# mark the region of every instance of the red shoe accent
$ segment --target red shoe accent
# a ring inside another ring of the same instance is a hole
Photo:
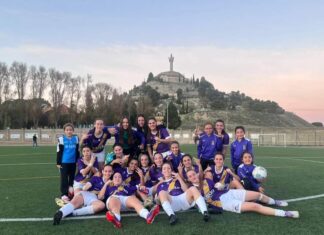
[[[114,225],[114,227],[119,228],[121,228],[122,224],[121,226],[121,223],[115,216],[112,212],[108,211],[106,214],[106,219]]]
[[[160,209],[160,206],[159,205],[155,205],[150,212],[147,219],[146,218],[147,224],[152,224],[155,218],[159,213]]]

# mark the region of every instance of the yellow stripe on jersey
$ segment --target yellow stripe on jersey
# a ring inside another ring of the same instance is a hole
[[[175,187],[176,179],[173,179],[169,185],[168,188],[168,192],[171,192]]]

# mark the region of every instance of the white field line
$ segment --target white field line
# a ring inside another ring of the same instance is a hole
[[[4,154],[2,155],[1,153],[0,157],[8,157],[23,156],[31,156],[46,155],[55,155],[56,157],[56,152],[52,152],[54,153],[33,153],[25,154],[27,153],[23,154],[25,153],[19,154]]]
[[[0,183],[2,181],[10,181],[23,180],[27,180],[42,179],[49,179],[54,178],[58,178],[61,176],[45,176],[43,177],[28,177],[14,178],[10,178],[0,179]]]
[[[46,217],[44,218],[0,218],[0,222],[34,222],[51,221],[54,219],[50,217]],[[105,215],[96,215],[92,216],[88,216],[70,217],[64,218],[64,220],[76,220],[95,219],[100,219],[105,218]],[[318,194],[320,195],[316,195],[298,198],[285,200],[285,201],[290,202],[292,202],[301,201],[314,199],[324,197],[324,194]],[[139,216],[135,213],[131,213],[133,214],[123,214],[122,217],[134,217]],[[194,210],[188,210],[186,211],[182,211],[185,212],[189,212]],[[163,211],[159,213],[162,214],[166,214]]]
[[[53,165],[54,167],[55,163],[53,162],[51,163],[20,163],[4,164],[0,164],[0,168],[2,166],[22,166],[37,165]]]

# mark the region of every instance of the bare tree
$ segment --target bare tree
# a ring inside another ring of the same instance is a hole
[[[41,66],[40,65],[38,69],[34,66],[30,66],[28,74],[29,79],[32,81],[31,87],[32,97],[34,99],[38,98],[40,99],[43,97],[44,91],[48,85],[47,72],[45,68],[46,67]]]
[[[17,95],[18,93],[18,99],[22,99],[25,97],[26,85],[28,81],[28,77],[27,66],[25,63],[20,63],[15,61],[15,62],[12,63],[10,70],[10,75],[16,87]]]
[[[5,89],[6,89],[6,85],[7,85],[10,83],[8,82],[9,78],[9,74],[7,65],[4,63],[0,62],[0,104],[1,104],[3,100],[2,97],[3,97],[2,94],[3,94]]]
[[[64,99],[66,90],[66,84],[71,76],[71,74],[66,72],[61,73],[53,68],[49,69],[49,74],[50,92],[50,96],[53,108],[53,112],[55,127],[57,128],[58,121],[61,114],[60,109]]]
[[[75,116],[76,116],[78,107],[82,92],[82,86],[83,80],[79,75],[78,77],[72,78],[69,80],[67,89],[68,89],[69,96],[70,102],[69,100],[70,105],[71,113],[70,119],[71,117],[71,122],[74,122]]]
[[[33,99],[36,99],[37,98],[37,94],[38,88],[37,89],[38,84],[37,71],[36,67],[33,65],[31,66],[30,66],[28,74],[29,79],[32,81],[31,88],[31,93],[32,91],[31,95]]]

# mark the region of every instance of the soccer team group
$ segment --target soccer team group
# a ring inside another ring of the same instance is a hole
[[[61,178],[60,186],[61,192],[61,198],[56,198],[56,203],[61,207],[54,215],[53,224],[58,225],[64,217],[71,215],[76,216],[93,214],[106,210],[106,219],[117,228],[121,228],[121,212],[129,210],[135,210],[137,214],[151,224],[159,213],[161,206],[169,218],[169,222],[172,226],[178,221],[175,212],[184,211],[196,206],[201,214],[204,221],[208,221],[211,213],[220,213],[224,210],[237,213],[246,212],[254,212],[266,215],[294,218],[300,217],[298,211],[289,211],[272,208],[289,206],[287,202],[281,200],[277,200],[265,195],[261,180],[255,178],[252,173],[255,168],[252,142],[245,137],[245,129],[241,126],[235,127],[235,139],[230,146],[230,153],[232,168],[224,166],[224,161],[229,143],[229,138],[222,120],[217,120],[215,124],[209,123],[205,124],[202,131],[196,131],[196,135],[199,140],[197,147],[197,158],[182,152],[179,143],[171,137],[165,126],[151,117],[146,120],[143,115],[139,115],[134,128],[129,122],[129,118],[123,118],[117,126],[105,126],[102,119],[96,119],[93,128],[79,140],[78,136],[74,134],[74,128],[72,124],[68,123],[64,125],[64,135],[58,138],[57,153],[57,166],[60,170]],[[105,146],[107,140],[115,137],[113,152],[105,154]]]

